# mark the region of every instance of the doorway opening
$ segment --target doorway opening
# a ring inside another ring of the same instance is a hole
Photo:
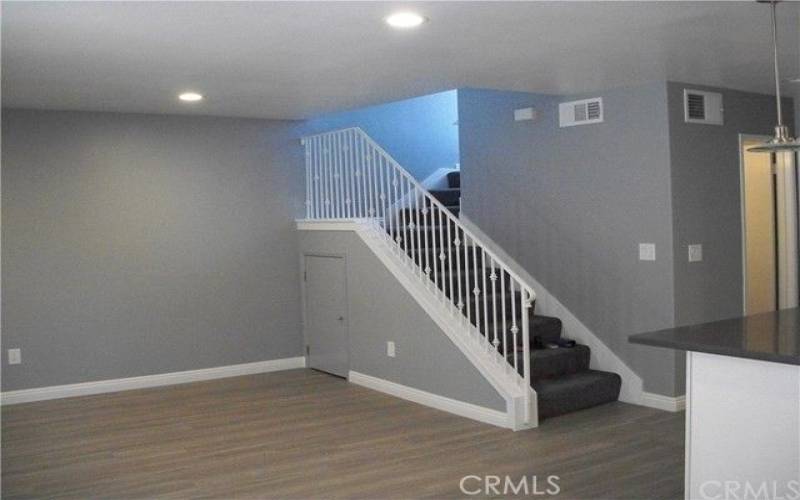
[[[798,264],[797,243],[797,179],[793,153],[759,153],[746,151],[751,147],[768,140],[767,136],[739,134],[743,271],[743,311],[746,316],[797,306],[798,300],[797,275]]]

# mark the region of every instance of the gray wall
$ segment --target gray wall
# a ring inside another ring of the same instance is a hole
[[[666,83],[593,93],[604,98],[605,123],[559,129],[557,103],[573,98],[470,89],[459,90],[459,111],[463,212],[496,241],[642,377],[647,391],[670,395],[675,393],[675,352],[634,346],[626,340],[630,334],[672,326],[673,322],[672,229]],[[536,122],[513,122],[513,109],[532,106],[540,113]],[[656,262],[638,261],[638,243],[656,243]]]
[[[302,153],[294,136],[294,123],[205,117],[11,110],[2,113],[2,212],[3,348],[22,347],[23,364],[9,367],[2,355],[2,390],[10,390],[195,369],[302,355],[296,236],[292,220],[303,209]]]
[[[667,395],[684,393],[685,355],[680,352],[629,345],[626,338],[633,333],[736,316],[742,312],[742,268],[738,133],[771,134],[775,119],[774,97],[670,82],[565,97],[468,89],[458,91],[464,213],[507,250],[644,379],[645,390]],[[683,87],[723,92],[726,125],[716,126],[683,123]],[[561,129],[557,123],[557,102],[602,95],[605,108],[605,123]],[[512,122],[513,108],[534,106],[541,114],[536,122]],[[656,262],[638,262],[637,243],[656,242]],[[690,242],[704,245],[704,262],[689,264],[687,254]],[[786,123],[794,122],[793,103],[788,98],[784,106]]]
[[[350,345],[350,369],[355,371],[458,400],[502,411],[506,410],[505,401],[395,278],[357,235],[350,231],[299,231],[301,254],[343,254],[347,260],[348,322]],[[386,341],[396,342],[396,358],[391,358],[386,355]]]
[[[775,100],[773,96],[672,82],[668,83],[673,204],[674,250],[675,256],[675,321],[678,326],[742,315],[743,308],[742,244],[739,139],[739,133],[772,135],[776,121]],[[682,97],[684,88],[722,92],[725,113],[723,126],[684,123]],[[703,262],[688,263],[687,246],[692,243],[703,244]],[[793,102],[788,98],[784,105],[784,118],[787,124],[793,124]]]
[[[738,316],[743,314],[743,272],[739,133],[772,135],[776,121],[775,96],[764,95],[669,81],[668,89],[673,220],[675,319],[676,326],[694,324]],[[723,93],[724,125],[720,126],[688,123],[684,122],[683,97],[684,87]],[[685,385],[685,355],[681,352],[676,359],[677,387],[683,393]],[[688,263],[688,244],[703,244],[703,262]],[[785,124],[794,124],[794,102],[787,97],[783,105]]]

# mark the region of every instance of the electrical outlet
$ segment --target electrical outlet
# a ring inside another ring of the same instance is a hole
[[[21,364],[21,349],[17,348],[13,349],[8,349],[8,362],[10,365]]]
[[[688,247],[688,262],[699,262],[703,260],[703,253],[701,244],[689,244]]]
[[[387,356],[390,357],[394,358],[396,356],[395,343],[392,341],[388,341],[387,344]]]
[[[639,259],[643,261],[656,261],[656,251],[654,243],[639,243]]]

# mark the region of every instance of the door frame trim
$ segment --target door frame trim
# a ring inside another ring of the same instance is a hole
[[[350,314],[349,291],[349,282],[348,277],[349,271],[347,253],[329,252],[302,252],[300,256],[301,311],[301,322],[303,341],[303,358],[305,359],[306,367],[309,367],[308,350],[307,317],[307,302],[306,277],[306,257],[340,258],[344,261],[345,301],[346,308],[345,329],[347,340],[348,368],[349,373],[351,363],[350,363],[352,352],[350,346]]]

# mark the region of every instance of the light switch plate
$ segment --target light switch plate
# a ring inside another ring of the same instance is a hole
[[[702,244],[689,244],[688,247],[688,258],[689,262],[699,262],[703,260],[703,255]]]
[[[654,243],[639,243],[639,259],[643,261],[656,261],[655,245]]]
[[[523,108],[519,109],[514,109],[514,121],[529,121],[535,119],[536,114],[533,108]]]
[[[395,343],[392,341],[388,341],[387,344],[387,356],[390,357],[394,358],[396,356]]]
[[[11,365],[21,364],[21,349],[17,348],[13,349],[8,349],[8,363]]]

